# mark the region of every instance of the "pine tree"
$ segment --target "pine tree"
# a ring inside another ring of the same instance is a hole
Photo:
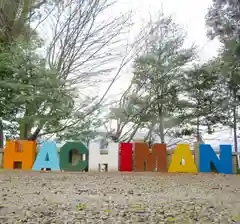
[[[183,46],[185,38],[183,31],[171,18],[161,17],[157,22],[152,24],[149,30],[148,37],[146,41],[146,48],[142,55],[134,61],[134,65],[133,88],[134,98],[132,102],[132,107],[137,108],[140,113],[135,115],[135,119],[138,118],[141,123],[151,127],[160,137],[162,142],[165,142],[166,129],[179,125],[182,121],[183,117],[181,113],[182,109],[181,99],[179,98],[182,88],[179,81],[183,76],[183,67],[194,58],[194,48],[184,48]]]
[[[185,122],[196,127],[196,131],[197,141],[200,141],[201,135],[200,130],[200,126],[207,126],[210,135],[213,131],[212,126],[220,122],[222,118],[219,113],[219,109],[221,109],[221,106],[224,101],[224,92],[218,91],[221,88],[219,74],[213,69],[214,61],[211,61],[203,65],[194,65],[192,69],[187,70],[184,77],[181,81],[184,89],[184,94],[183,94],[186,99],[186,108],[188,116],[188,120]]]
[[[223,43],[230,40],[239,40],[240,36],[239,37],[240,29],[239,21],[240,15],[240,2],[235,0],[213,0],[213,3],[211,7],[210,7],[206,16],[206,22],[208,29],[208,35],[213,38],[218,37],[221,42]]]

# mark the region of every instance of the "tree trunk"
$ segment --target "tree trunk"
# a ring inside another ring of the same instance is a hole
[[[234,147],[236,153],[238,151],[238,147],[237,134],[237,109],[235,105],[233,108],[233,126],[234,140]]]
[[[1,118],[0,120],[0,148],[3,148],[4,146],[4,140],[3,127],[3,123]]]
[[[151,127],[150,127],[148,132],[144,139],[145,142],[148,141],[152,140],[151,139],[153,127],[155,125],[151,125]]]
[[[197,142],[200,142],[200,120],[198,115],[197,120],[197,134],[196,132],[197,136],[196,135],[197,138]]]
[[[19,123],[20,131],[20,139],[23,140],[27,140],[29,134],[31,130],[32,125],[32,121],[28,119],[25,119],[28,117],[32,115],[31,110],[31,105],[27,103],[25,105],[25,113],[23,119],[21,119]]]
[[[234,147],[236,153],[238,150],[237,132],[237,101],[236,103],[237,99],[237,92],[234,88],[233,93],[234,102],[233,109],[233,125],[234,141]]]
[[[131,134],[127,142],[133,141],[132,140],[137,132],[141,124],[141,123],[140,121],[134,130]]]
[[[160,133],[161,143],[164,144],[165,143],[164,136],[164,119],[162,111],[160,114],[160,124],[159,129]]]
[[[31,141],[36,141],[37,138],[41,130],[41,128],[40,127],[36,128],[36,129],[32,135],[27,139]]]
[[[24,121],[20,121],[19,123],[20,133],[20,139],[22,140],[26,140],[27,138],[28,129],[27,125]]]
[[[197,127],[196,134],[197,142],[199,143],[201,139],[200,130],[200,121],[201,103],[199,97],[197,100],[196,114],[197,118],[197,125],[196,129]]]

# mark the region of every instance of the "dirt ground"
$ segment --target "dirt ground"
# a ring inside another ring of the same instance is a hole
[[[0,197],[0,223],[38,223],[42,224],[73,223],[79,224],[84,223],[170,223],[236,223],[240,221],[240,175],[199,174],[197,175],[188,174],[150,173],[122,173],[118,172],[114,173],[90,173],[86,172],[80,173],[54,172],[34,172],[12,171],[0,170],[0,177],[1,192]]]

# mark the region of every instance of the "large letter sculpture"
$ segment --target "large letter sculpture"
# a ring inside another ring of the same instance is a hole
[[[68,142],[63,146],[61,147],[60,152],[60,166],[62,170],[71,171],[83,171],[87,169],[88,167],[88,149],[83,143],[79,142]],[[84,154],[85,156],[85,160],[79,159],[79,160],[76,165],[73,165],[71,161],[70,160],[72,156],[72,153],[70,153],[74,151],[77,150],[81,156],[82,159]]]
[[[38,154],[35,162],[32,169],[37,171],[43,169],[50,169],[53,171],[60,171],[58,154],[56,144],[55,142],[45,142],[40,146],[40,150]]]
[[[199,160],[200,158],[199,171],[202,172],[211,172],[211,163],[213,164],[219,173],[228,174],[232,174],[232,149],[231,145],[220,145],[220,159],[218,159],[218,158],[212,147],[208,144],[200,144],[199,149]]]
[[[21,163],[21,168],[24,170],[31,170],[35,160],[36,154],[36,142],[32,141],[28,141],[20,140],[18,141],[7,141],[6,143],[6,147],[4,151],[4,168],[9,169],[14,169],[16,164],[19,163]]]
[[[132,160],[133,152],[132,147],[134,146],[130,143],[120,143],[120,148],[118,149],[120,149],[119,153],[120,159],[119,158],[120,162],[119,169],[121,171],[132,171]]]
[[[119,155],[119,144],[117,143],[109,143],[108,148],[108,153],[106,154],[102,154],[100,151],[100,143],[90,143],[89,148],[89,171],[100,171],[102,165],[103,166],[107,166],[107,170],[110,171],[118,171],[118,167],[119,161],[118,163]]]
[[[153,144],[152,149],[152,151],[150,151],[148,145],[145,143],[135,143],[134,146],[134,171],[140,171],[138,172],[149,171],[155,171],[156,168],[158,172],[160,171],[164,172],[167,171],[167,159],[166,144]]]
[[[178,144],[176,149],[173,155],[172,154],[172,159],[169,167],[168,172],[172,172],[189,173],[197,173],[198,171],[191,152],[190,147],[188,144]],[[183,158],[185,163],[183,164],[182,162]]]

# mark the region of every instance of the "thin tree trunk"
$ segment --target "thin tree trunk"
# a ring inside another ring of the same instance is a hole
[[[200,120],[198,115],[197,120],[197,134],[196,132],[197,136],[196,135],[197,138],[197,142],[200,142]]]
[[[236,153],[238,150],[237,134],[237,101],[236,103],[237,99],[237,92],[234,88],[233,90],[233,97],[234,101],[233,110],[233,126],[234,142],[234,147]]]
[[[164,134],[164,119],[163,114],[164,113],[160,112],[160,125],[159,129],[160,133],[161,143],[164,144],[165,143]]]
[[[201,141],[200,130],[200,118],[201,104],[199,97],[197,100],[197,109],[196,107],[197,111],[196,109],[197,114],[196,112],[197,120],[197,124],[195,125],[197,125],[196,129],[197,127],[196,134],[197,142],[199,143]]]
[[[4,146],[4,140],[3,127],[3,123],[1,118],[0,120],[0,148],[3,148]]]
[[[131,134],[127,142],[130,142],[133,138],[137,132],[141,124],[140,121],[134,130]]]
[[[144,139],[145,142],[149,140],[150,141],[152,133],[153,126],[152,124],[147,134]]]
[[[32,133],[30,137],[28,137],[28,140],[32,141],[36,141],[39,134],[41,130],[41,128],[39,127],[37,128],[36,129],[33,134]]]
[[[236,153],[238,151],[238,147],[237,134],[237,116],[236,118],[237,114],[237,109],[235,105],[233,108],[233,126],[234,140],[234,148]]]

